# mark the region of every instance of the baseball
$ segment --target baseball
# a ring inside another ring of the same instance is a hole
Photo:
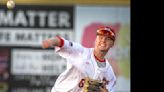
[[[8,2],[7,0],[7,8],[9,9],[13,9],[15,6],[15,2],[13,0],[9,0]]]

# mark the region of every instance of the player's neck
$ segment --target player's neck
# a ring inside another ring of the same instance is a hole
[[[105,55],[106,53],[101,52],[94,50],[94,55],[97,60],[100,61],[100,62],[105,60]]]

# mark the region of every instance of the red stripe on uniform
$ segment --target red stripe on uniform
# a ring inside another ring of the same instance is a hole
[[[97,60],[100,62],[105,62],[105,59],[102,60],[98,58],[94,55],[94,56],[96,59]]]
[[[55,36],[60,39],[60,46],[58,47],[63,47],[64,45],[64,40],[59,36]]]

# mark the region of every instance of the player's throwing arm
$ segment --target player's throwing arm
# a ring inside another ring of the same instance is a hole
[[[59,37],[58,36],[54,38],[49,38],[45,40],[43,40],[42,44],[42,48],[47,49],[45,48],[49,48],[55,46],[60,46],[61,44],[61,42],[59,41],[61,41]]]

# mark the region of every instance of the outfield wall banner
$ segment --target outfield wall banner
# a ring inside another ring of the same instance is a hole
[[[0,76],[0,92],[49,92],[54,84],[56,79],[58,75],[66,69],[65,59],[55,54],[53,48],[47,49],[42,49],[42,41],[48,38],[52,38],[58,35],[59,36],[63,37],[68,40],[74,40],[74,6],[63,6],[57,5],[59,6],[37,5],[18,5],[13,9],[7,9],[5,5],[0,5],[0,55],[3,53],[8,53],[8,58],[6,61],[6,56],[0,56],[0,64],[2,72]],[[2,49],[7,49],[5,51]]]

